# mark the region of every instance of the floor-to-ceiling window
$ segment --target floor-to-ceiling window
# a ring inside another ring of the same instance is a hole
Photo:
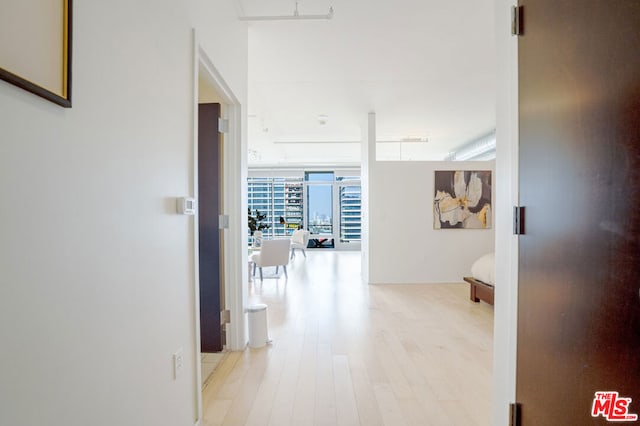
[[[308,229],[312,235],[309,247],[326,248],[359,249],[361,237],[361,203],[359,170],[346,170],[340,169],[324,170],[284,169],[250,169],[248,181],[248,206],[251,214],[255,216],[257,211],[266,217],[262,222],[269,227],[263,230],[264,237],[269,238],[289,235],[296,229]]]
[[[307,229],[313,234],[319,234],[326,237],[333,236],[333,192],[334,172],[305,172],[306,202],[306,207]]]

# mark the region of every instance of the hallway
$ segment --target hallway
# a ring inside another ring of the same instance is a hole
[[[466,284],[392,285],[363,286],[360,276],[360,252],[319,251],[307,250],[307,258],[298,255],[289,265],[289,278],[267,278],[249,283],[249,303],[264,303],[268,305],[270,346],[228,354],[209,382],[203,394],[204,415],[202,425],[387,425],[482,426],[491,424],[491,403],[493,306],[471,303]]]

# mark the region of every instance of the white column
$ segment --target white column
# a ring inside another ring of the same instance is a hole
[[[376,150],[376,116],[374,112],[367,114],[367,119],[363,126],[362,144],[361,185],[362,231],[361,251],[362,253],[362,279],[364,283],[370,283],[370,273],[369,261],[371,248],[370,229],[370,216],[369,208],[373,194],[371,189],[375,172]]]

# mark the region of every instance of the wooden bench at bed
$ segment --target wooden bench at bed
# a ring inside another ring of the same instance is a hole
[[[494,303],[494,287],[481,281],[477,280],[472,277],[463,277],[464,281],[470,283],[470,299],[477,303],[482,300],[491,305],[495,304]]]

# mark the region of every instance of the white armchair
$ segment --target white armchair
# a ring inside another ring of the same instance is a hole
[[[286,266],[289,261],[289,253],[291,241],[291,239],[283,239],[263,240],[260,251],[251,255],[251,261],[254,263],[253,268],[253,275],[255,276],[256,267],[258,267],[260,271],[260,279],[263,280],[263,267],[275,266],[277,274],[279,266],[283,266],[285,277],[288,278]]]
[[[295,250],[297,249],[301,250],[306,259],[306,254],[305,250],[308,244],[310,236],[310,232],[305,230],[297,230],[293,232],[291,239],[291,259],[295,258]]]

